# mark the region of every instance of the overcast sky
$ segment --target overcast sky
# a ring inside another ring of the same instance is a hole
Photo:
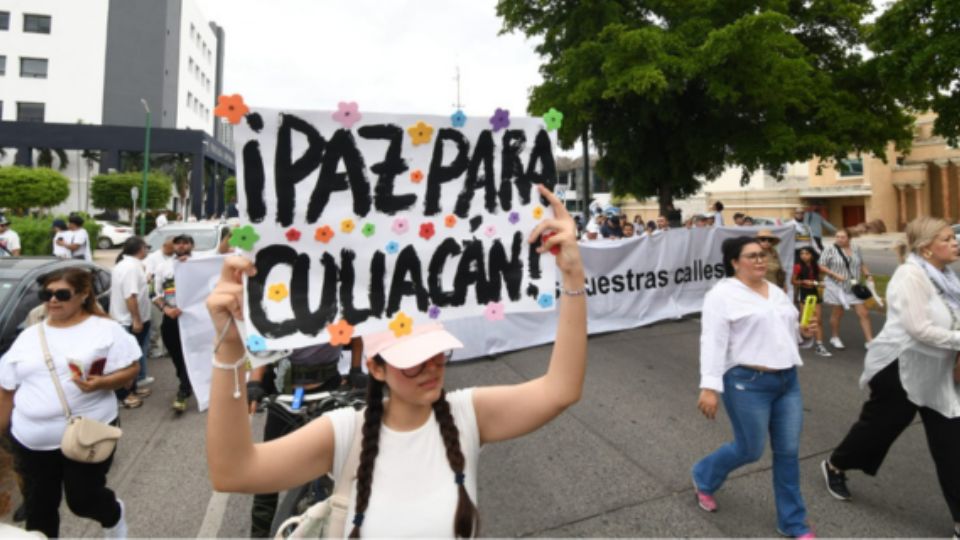
[[[542,81],[538,71],[539,61],[532,42],[517,34],[498,35],[501,25],[495,11],[495,0],[246,0],[196,0],[205,16],[226,29],[224,93],[240,93],[251,106],[335,110],[339,101],[357,101],[362,112],[452,114],[456,100],[455,67],[461,70],[461,100],[467,115],[490,116],[497,107],[509,108],[514,116],[526,115],[528,89]]]

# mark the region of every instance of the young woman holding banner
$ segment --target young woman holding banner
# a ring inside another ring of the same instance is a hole
[[[212,380],[207,437],[208,466],[215,490],[253,493],[285,490],[331,472],[339,478],[357,428],[362,430],[362,449],[348,512],[350,536],[470,537],[479,534],[476,504],[478,452],[480,445],[518,437],[540,428],[580,399],[586,365],[586,304],[583,269],[577,244],[575,223],[560,201],[547,189],[539,185],[539,191],[550,203],[556,218],[543,220],[530,234],[530,243],[549,231],[553,233],[538,250],[544,255],[557,246],[556,260],[564,294],[559,303],[557,334],[546,375],[518,385],[472,388],[446,393],[443,388],[447,351],[463,346],[439,324],[423,324],[401,338],[388,331],[363,337],[369,373],[368,404],[361,426],[352,410],[333,411],[290,434],[265,444],[252,444],[245,397],[234,398],[234,373],[215,368]],[[245,350],[231,318],[242,317],[243,295],[241,277],[255,272],[251,262],[237,257],[226,260],[221,278],[207,302],[215,327],[228,329],[215,355],[216,366],[242,362]]]

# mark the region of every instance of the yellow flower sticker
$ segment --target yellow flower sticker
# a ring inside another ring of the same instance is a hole
[[[413,320],[401,311],[396,316],[389,324],[389,328],[393,331],[395,337],[400,337],[408,335],[412,332]]]
[[[416,125],[406,128],[412,140],[412,144],[415,146],[419,146],[421,144],[428,144],[431,140],[434,128],[422,121],[418,121]]]
[[[355,224],[353,220],[349,218],[342,220],[340,228],[343,233],[350,233],[355,229]]]
[[[541,206],[535,206],[532,211],[534,219],[538,220],[542,218],[544,210]]]
[[[277,283],[270,286],[268,290],[268,298],[273,301],[278,302],[282,301],[289,296],[288,289],[284,283]]]

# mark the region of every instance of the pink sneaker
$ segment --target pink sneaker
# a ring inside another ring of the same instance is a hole
[[[811,531],[803,534],[796,537],[798,539],[813,539],[817,538],[815,534]]]
[[[701,509],[707,512],[717,512],[717,504],[713,496],[700,491],[695,481],[693,483],[695,490],[696,497],[698,505]]]

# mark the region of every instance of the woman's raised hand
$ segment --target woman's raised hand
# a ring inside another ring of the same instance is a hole
[[[225,325],[229,325],[233,319],[243,320],[243,304],[244,298],[243,275],[251,276],[255,274],[256,270],[252,262],[240,256],[233,256],[225,258],[219,280],[207,299],[206,305],[218,335]],[[234,327],[224,337],[224,345],[229,343],[242,348],[239,334]]]
[[[541,195],[549,202],[554,214],[553,218],[541,220],[531,233],[527,241],[533,243],[542,237],[542,245],[537,249],[539,253],[551,252],[555,254],[557,265],[564,274],[574,273],[582,271],[582,264],[576,236],[576,224],[562,202],[557,198],[555,194],[540,183],[538,189]]]

